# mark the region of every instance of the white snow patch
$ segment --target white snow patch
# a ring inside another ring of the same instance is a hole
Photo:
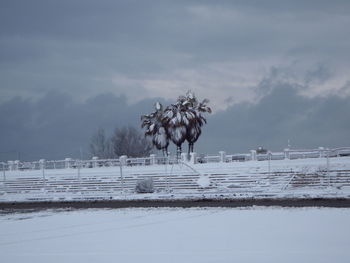
[[[202,175],[201,175],[197,181],[197,183],[200,187],[205,188],[210,186],[210,180],[208,176]]]

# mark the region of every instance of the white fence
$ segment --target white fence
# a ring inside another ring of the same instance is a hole
[[[0,165],[2,171],[13,171],[17,170],[21,171],[30,170],[53,169],[59,169],[74,168],[79,169],[84,168],[107,167],[117,167],[121,165],[130,166],[141,166],[156,165],[175,164],[179,162],[175,157],[158,157],[152,153],[150,157],[138,158],[129,158],[126,156],[122,156],[118,159],[99,159],[95,156],[90,160],[83,160],[67,158],[64,160],[49,160],[49,161],[42,159],[38,161],[30,162],[22,162],[18,160],[15,161],[1,162]],[[320,147],[317,149],[296,150],[286,149],[282,152],[267,152],[259,155],[254,149],[248,154],[227,154],[223,151],[220,151],[218,155],[198,155],[193,152],[189,158],[185,152],[181,156],[181,161],[184,162],[188,161],[193,164],[202,163],[237,162],[273,160],[319,158],[328,158],[350,156],[350,147],[346,147],[331,149]]]
[[[187,155],[183,154],[184,161],[152,155],[146,158],[128,158],[124,155],[118,159],[108,160],[102,160],[95,158],[91,160],[75,160],[68,158],[59,161],[15,162],[2,163],[2,180],[0,180],[0,201],[70,200],[124,199],[129,198],[145,198],[145,196],[136,194],[135,189],[137,182],[146,178],[151,178],[154,185],[154,193],[146,198],[171,198],[210,195],[215,197],[260,196],[288,196],[292,195],[303,196],[313,194],[319,197],[330,196],[350,198],[350,148],[338,148],[336,149],[322,149],[302,151],[286,151],[278,153],[257,154],[253,151],[249,154],[231,155],[221,152],[217,155],[207,156],[201,156],[191,155],[191,160],[187,162]]]
[[[292,149],[285,149],[281,152],[273,152],[269,151],[265,153],[259,153],[255,150],[251,150],[250,154],[233,154],[227,155],[224,151],[219,152],[219,155],[209,155],[197,157],[197,161],[205,163],[216,162],[223,162],[246,161],[260,161],[267,160],[300,159],[315,158],[319,158],[330,157],[328,158],[337,157],[350,156],[350,147],[343,147],[339,148],[329,149],[322,147],[317,148],[319,149],[298,149],[300,150]]]

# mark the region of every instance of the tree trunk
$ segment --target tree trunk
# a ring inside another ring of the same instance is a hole
[[[177,146],[177,160],[179,160],[181,156],[182,149],[181,145],[179,146]]]

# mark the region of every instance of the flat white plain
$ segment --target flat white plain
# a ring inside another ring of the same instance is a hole
[[[344,262],[349,262],[350,256],[350,209],[328,208],[301,208],[254,207],[241,209],[219,208],[198,208],[182,209],[178,208],[106,209],[91,209],[67,211],[61,210],[51,210],[29,213],[4,214],[0,216],[0,262],[149,262]]]

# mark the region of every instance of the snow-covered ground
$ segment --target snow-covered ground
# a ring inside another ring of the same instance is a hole
[[[29,213],[7,214],[0,215],[0,262],[51,262],[85,262],[163,262],[216,262],[319,262],[349,262],[350,253],[349,247],[350,243],[350,209],[322,208],[274,208],[254,207],[241,209],[215,208],[202,208],[180,209],[172,208],[134,209],[55,211],[51,210]]]

